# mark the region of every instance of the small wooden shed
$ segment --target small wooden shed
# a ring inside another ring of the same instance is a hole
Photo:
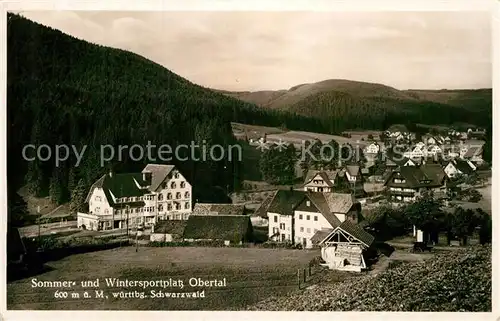
[[[324,262],[322,265],[337,270],[360,272],[367,267],[363,254],[372,244],[374,240],[373,236],[367,232],[359,225],[346,220],[341,224],[330,232],[319,244],[321,247],[321,255]]]

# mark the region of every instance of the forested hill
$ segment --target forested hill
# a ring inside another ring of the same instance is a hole
[[[356,125],[360,128],[370,128],[385,129],[392,123],[416,123],[435,124],[470,123],[485,127],[491,127],[492,105],[492,89],[464,90],[400,90],[380,84],[338,79],[331,79],[315,83],[298,85],[286,90],[247,92],[234,92],[220,91],[225,94],[273,110],[284,110],[302,115],[321,118],[326,123],[342,124],[346,127]]]
[[[26,182],[35,195],[51,195],[57,200],[67,200],[78,184],[80,189],[86,189],[97,178],[109,169],[100,167],[98,156],[101,145],[146,145],[149,140],[154,145],[169,144],[173,146],[206,140],[208,144],[218,143],[225,146],[234,140],[231,130],[230,121],[278,126],[284,123],[294,126],[307,126],[317,128],[315,120],[293,116],[280,112],[268,112],[254,105],[221,94],[194,84],[163,67],[136,54],[93,44],[74,38],[59,31],[33,22],[17,15],[9,14],[7,27],[8,69],[8,171],[9,189],[16,189]],[[238,184],[239,170],[235,164],[229,165],[222,161],[217,163],[183,162],[178,164],[201,194],[196,196],[202,198],[210,197],[213,186],[231,187]],[[46,144],[53,147],[57,144],[74,145],[80,150],[84,144],[89,145],[79,168],[74,168],[75,159],[70,159],[60,168],[55,168],[53,160],[45,162],[27,162],[22,159],[21,150],[27,144]],[[125,158],[113,165],[116,171],[138,170],[144,165]]]

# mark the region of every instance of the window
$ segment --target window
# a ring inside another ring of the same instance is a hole
[[[285,223],[280,223],[280,229],[285,230],[286,228],[285,227]]]
[[[128,202],[132,202],[133,200],[132,196],[131,198],[130,196],[128,199]]]
[[[177,172],[175,172],[174,177],[176,179],[180,178],[179,177],[179,173]]]
[[[158,200],[161,201],[163,200],[163,194],[160,193],[158,196]]]
[[[181,205],[178,203],[176,203],[175,206],[176,210],[180,210],[181,209]]]
[[[310,228],[307,228],[306,232],[307,230],[307,233],[310,233]]]
[[[190,203],[189,202],[185,202],[185,206],[184,207],[185,209],[189,209],[190,205]]]
[[[172,210],[172,205],[173,204],[169,203],[167,205],[167,210],[170,211]]]
[[[180,183],[180,187],[182,188],[185,188],[186,184],[185,181],[183,181]]]
[[[163,206],[164,205],[160,204],[158,206],[158,211],[161,211],[159,212],[163,211]]]
[[[306,206],[310,207],[308,206],[310,206],[310,201],[306,201]]]
[[[185,198],[189,198],[190,197],[190,193],[189,192],[185,192]]]
[[[277,223],[278,221],[278,216],[276,216],[278,215],[274,216],[274,222]]]
[[[107,209],[105,209],[104,212],[104,214],[109,214],[109,210]]]
[[[180,199],[181,198],[181,194],[182,193],[178,192],[176,194],[176,199]]]
[[[300,227],[300,232],[304,232],[304,227]]]
[[[273,234],[274,234],[278,233],[279,229],[275,227],[273,227]]]
[[[95,210],[96,213],[99,213],[100,211],[100,207],[96,207]]]
[[[318,216],[314,216],[314,221],[318,221]]]
[[[306,220],[310,220],[310,215],[307,215],[306,218]]]
[[[172,194],[170,193],[167,194],[167,198],[168,200],[172,199]]]
[[[176,183],[174,182],[171,183],[171,188],[174,189],[176,188]]]
[[[301,214],[299,214],[299,220],[302,220],[303,219],[303,215]]]
[[[101,201],[101,197],[99,196],[95,196],[95,201]]]
[[[167,187],[167,183],[165,182],[163,182],[162,185],[162,189],[165,189]]]

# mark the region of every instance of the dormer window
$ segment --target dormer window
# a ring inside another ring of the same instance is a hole
[[[311,205],[309,200],[307,201],[306,202],[306,206],[309,207],[311,206],[309,205]]]

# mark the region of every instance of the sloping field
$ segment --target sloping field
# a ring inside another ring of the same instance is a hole
[[[369,275],[359,278],[355,278],[339,283],[320,285],[310,290],[303,292],[294,292],[282,297],[270,298],[250,307],[251,310],[339,311],[459,311],[484,312],[491,311],[492,280],[491,269],[491,245],[489,246],[478,246],[452,251],[440,253],[433,258],[425,261],[405,262],[398,265],[376,275]]]

